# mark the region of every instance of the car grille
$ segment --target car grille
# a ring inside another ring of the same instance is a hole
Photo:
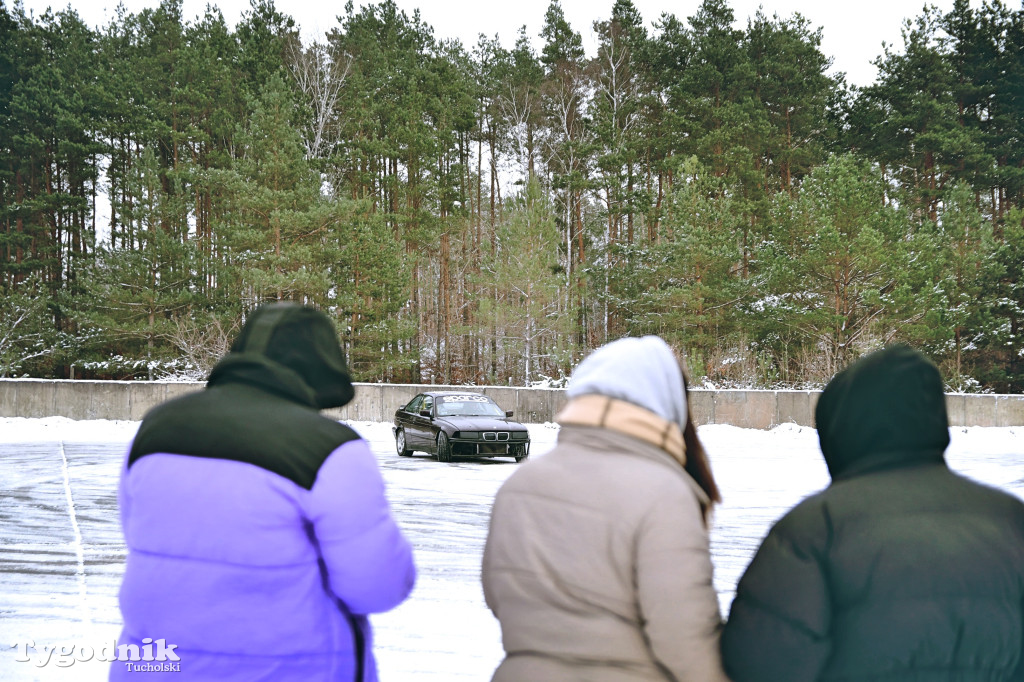
[[[485,440],[492,441],[507,441],[511,438],[509,432],[483,432],[481,437]]]

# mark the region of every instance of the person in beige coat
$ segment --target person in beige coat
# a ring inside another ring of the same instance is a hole
[[[506,657],[494,674],[495,682],[532,681],[628,682],[633,681],[718,682],[727,680],[720,662],[719,639],[722,623],[713,583],[706,516],[719,495],[687,404],[685,377],[673,352],[661,338],[627,338],[606,345],[588,356],[572,375],[567,392],[569,402],[556,418],[561,427],[555,449],[518,469],[501,488],[495,500],[483,561],[482,579],[486,602],[500,622]]]

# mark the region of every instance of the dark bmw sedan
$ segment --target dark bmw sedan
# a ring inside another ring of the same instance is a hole
[[[513,411],[503,411],[491,398],[479,393],[451,391],[437,391],[420,393],[406,405],[396,411],[394,431],[397,451],[400,456],[410,456],[414,450],[436,455],[439,462],[452,462],[454,457],[512,457],[518,462],[528,457],[530,443],[529,434],[525,426],[511,419]]]

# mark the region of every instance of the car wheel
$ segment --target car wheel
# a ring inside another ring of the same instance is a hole
[[[404,429],[399,429],[396,433],[396,449],[399,456],[406,457],[411,456],[413,451],[407,448],[406,439]]]
[[[451,445],[445,433],[443,431],[438,434],[437,441],[437,460],[440,462],[452,462],[452,456]]]
[[[512,453],[515,460],[518,463],[528,458],[528,453],[525,445],[515,445],[513,449]]]

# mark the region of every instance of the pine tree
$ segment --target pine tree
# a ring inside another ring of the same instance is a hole
[[[568,353],[564,343],[568,328],[569,318],[558,314],[561,306],[560,298],[563,282],[558,275],[557,246],[559,235],[554,216],[554,208],[537,179],[533,179],[511,200],[506,218],[498,225],[496,249],[491,264],[495,290],[505,292],[503,299],[485,304],[482,314],[492,316],[502,338],[501,349],[506,362],[501,365],[507,368],[501,377],[490,377],[491,381],[508,377],[523,386],[542,377],[543,372],[554,373],[559,367],[566,368],[562,361]]]
[[[734,13],[724,0],[704,0],[695,15],[690,17],[688,29],[672,19],[664,21],[664,39],[670,41],[661,51],[660,68],[669,69],[658,77],[665,89],[670,125],[676,127],[678,144],[673,153],[685,158],[694,155],[701,164],[739,193],[732,198],[732,209],[744,215],[740,223],[741,266],[737,275],[744,279],[751,277],[751,265],[768,204],[767,168],[763,161],[771,131],[771,123],[763,105],[755,96],[755,72],[742,31],[733,28]]]
[[[906,270],[905,253],[896,247],[907,226],[895,209],[883,205],[884,187],[879,177],[863,162],[850,155],[833,158],[810,173],[792,199],[785,193],[777,194],[773,211],[776,226],[772,243],[765,249],[767,280],[763,299],[753,308],[758,317],[768,322],[762,337],[778,358],[799,359],[806,354],[817,359],[815,363],[805,362],[804,378],[821,381],[831,376],[874,342],[875,323],[887,311],[882,297],[897,284],[898,275]]]
[[[275,75],[282,76],[285,69],[289,47],[297,37],[298,30],[295,24],[294,19],[278,10],[273,0],[250,0],[250,10],[243,13],[241,20],[236,27],[235,34],[240,48],[239,63],[248,97],[257,97],[262,87]]]
[[[80,359],[90,360],[98,378],[132,378],[139,376],[151,379],[157,374],[179,369],[165,340],[175,326],[175,318],[185,314],[196,301],[196,253],[193,243],[184,241],[163,227],[179,209],[174,199],[164,192],[161,167],[155,152],[147,147],[133,169],[130,192],[139,199],[125,217],[131,224],[136,243],[130,248],[100,247],[96,260],[81,279],[82,293],[76,297],[75,320],[81,332]]]
[[[992,320],[991,330],[982,341],[980,356],[975,365],[976,379],[1000,393],[1024,393],[1024,303],[1024,209],[1014,208],[1007,214],[1000,241],[996,243],[994,271],[998,277],[987,291],[987,299],[993,303],[989,310]]]
[[[340,28],[327,36],[335,55],[352,55],[352,67],[339,101],[339,114],[344,123],[345,150],[338,156],[340,181],[335,194],[372,201],[374,211],[380,211],[407,255],[407,265],[412,273],[408,302],[401,315],[414,330],[411,353],[418,357],[428,340],[423,331],[427,320],[428,287],[432,285],[423,251],[436,241],[439,207],[434,183],[437,154],[435,131],[429,123],[428,67],[435,45],[432,29],[421,21],[418,11],[410,17],[391,0],[368,6],[356,11],[349,1]]]
[[[977,131],[961,124],[956,93],[956,77],[948,55],[936,36],[941,17],[931,9],[903,27],[903,53],[895,52],[887,47],[884,56],[878,59],[879,79],[877,83],[862,90],[850,116],[853,144],[863,148],[906,187],[913,187],[913,200],[924,218],[936,221],[940,199],[945,188],[954,184],[967,159],[976,159],[984,151]]]
[[[326,305],[329,286],[325,264],[332,262],[335,255],[324,242],[325,224],[320,207],[320,179],[306,161],[304,145],[294,120],[296,107],[292,92],[279,74],[271,77],[252,106],[252,114],[236,138],[241,153],[231,170],[218,174],[223,190],[232,200],[229,213],[219,217],[221,223],[214,227],[219,237],[233,289],[249,311],[268,301],[289,300],[320,306]]]
[[[833,95],[839,89],[839,82],[826,74],[832,63],[820,50],[822,29],[813,30],[807,20],[798,14],[786,19],[768,19],[760,10],[748,25],[745,44],[755,73],[754,92],[767,114],[771,128],[771,136],[761,150],[765,157],[761,161],[774,178],[773,185],[790,192],[798,181],[824,160],[826,147],[830,143],[828,117]]]
[[[666,201],[666,210],[661,235],[656,243],[633,248],[638,250],[633,257],[624,259],[630,266],[622,273],[624,290],[634,289],[625,306],[630,335],[654,333],[664,336],[671,344],[684,350],[692,368],[702,377],[713,372],[713,358],[728,345],[734,331],[738,299],[742,296],[743,284],[733,274],[740,255],[736,235],[742,219],[723,190],[723,181],[691,157],[676,170],[677,185]]]
[[[39,274],[34,274],[23,280],[16,286],[6,283],[0,291],[0,378],[25,375],[32,376],[48,373],[49,359],[59,354],[63,338],[54,327],[49,308],[52,301],[51,293]]]
[[[647,37],[638,12],[630,0],[618,0],[608,21],[595,23],[595,29],[600,37],[597,57],[594,61],[595,95],[591,103],[590,127],[598,146],[597,170],[602,179],[600,183],[608,219],[608,240],[616,243],[620,238],[631,244],[634,239],[634,217],[643,203],[636,198],[637,173],[636,162],[641,145],[638,139],[641,128],[644,101],[642,57]]]
[[[329,225],[325,237],[326,249],[333,254],[332,261],[326,264],[330,285],[326,305],[339,325],[349,364],[355,378],[361,381],[412,382],[418,367],[418,357],[410,343],[414,334],[413,326],[398,314],[405,305],[409,284],[409,271],[403,247],[395,239],[382,214],[371,210],[370,202],[337,199],[324,206],[323,222]]]
[[[587,260],[587,240],[584,225],[584,208],[586,192],[589,188],[589,164],[592,151],[587,136],[587,123],[584,107],[588,87],[581,36],[571,28],[558,1],[552,0],[547,9],[541,34],[544,45],[539,59],[546,69],[542,92],[547,127],[544,146],[550,186],[556,192],[559,209],[558,222],[563,230],[564,264],[569,295],[577,318],[576,342],[580,348],[584,347],[587,334],[585,283],[582,270]]]

